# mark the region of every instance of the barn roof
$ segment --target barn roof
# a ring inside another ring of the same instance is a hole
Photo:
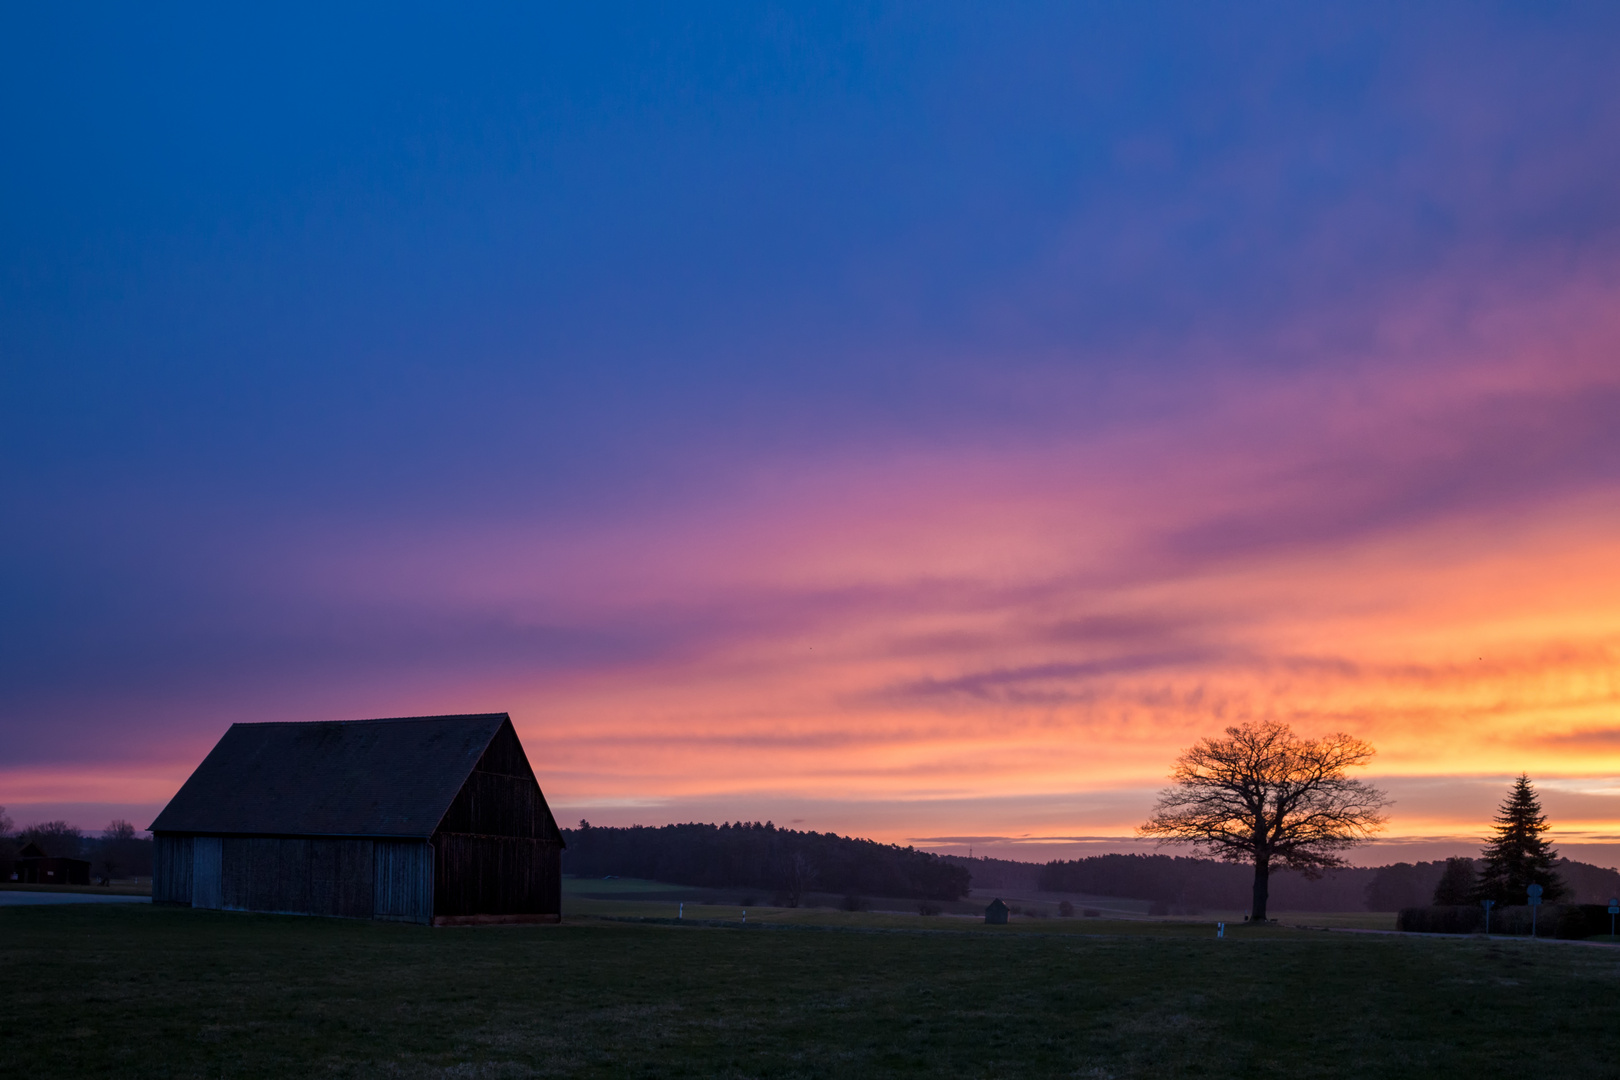
[[[210,833],[430,837],[494,737],[509,720],[507,713],[482,714],[327,722],[233,724],[149,828],[154,831]]]

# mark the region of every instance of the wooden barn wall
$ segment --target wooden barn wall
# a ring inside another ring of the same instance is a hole
[[[392,921],[429,922],[433,914],[433,879],[434,849],[429,843],[422,841],[378,841],[374,845],[374,918]]]
[[[374,907],[374,842],[356,839],[244,837],[223,840],[221,906],[228,909],[359,918],[372,918]]]
[[[560,842],[561,836],[513,729],[506,723],[496,735],[440,823],[439,831],[447,833],[526,838]]]
[[[168,834],[155,834],[153,856],[153,903],[190,906],[192,898],[193,845],[191,837]]]
[[[510,723],[502,725],[446,813],[433,840],[433,915],[439,916],[537,914],[560,914],[560,865],[561,835]]]
[[[194,908],[216,910],[221,907],[222,887],[222,845],[220,837],[194,836],[192,842],[193,851],[192,892],[191,903]]]
[[[560,914],[560,845],[554,842],[517,837],[439,833],[434,838],[433,915],[440,916],[535,914]]]

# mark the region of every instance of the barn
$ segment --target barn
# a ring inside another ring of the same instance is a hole
[[[318,915],[446,925],[494,922],[554,922],[560,919],[560,856],[564,843],[507,713],[328,722],[233,724],[149,828],[154,835],[153,902],[202,908]]]
[[[7,880],[22,883],[47,884],[90,885],[90,861],[61,857],[51,857],[35,843],[31,842],[24,846],[15,861],[9,864],[0,876]]]

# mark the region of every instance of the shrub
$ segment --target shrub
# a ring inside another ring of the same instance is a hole
[[[942,908],[936,903],[929,901],[924,901],[918,904],[918,911],[919,915],[928,916],[935,916],[941,914]]]
[[[1410,907],[1401,909],[1397,916],[1397,929],[1406,932],[1457,934],[1469,934],[1482,932],[1484,928],[1484,909],[1476,905],[1446,905],[1442,906]],[[1493,912],[1493,930],[1497,929],[1497,913]]]
[[[1094,908],[1087,908],[1082,911],[1083,917],[1090,918],[1100,918],[1102,914],[1101,910]]]
[[[1611,931],[1611,917],[1605,904],[1585,904],[1576,906],[1581,916],[1578,924],[1571,918],[1570,930],[1578,928],[1582,931],[1578,937],[1607,936]]]
[[[868,910],[869,904],[865,898],[854,894],[844,896],[842,903],[843,910],[851,912],[860,912]]]
[[[1579,939],[1609,932],[1609,918],[1606,905],[1580,905],[1546,904],[1535,914],[1528,905],[1494,907],[1488,920],[1491,935],[1530,936],[1533,924],[1537,936],[1564,939]],[[1409,932],[1469,934],[1486,932],[1485,910],[1479,905],[1437,905],[1402,909],[1397,918],[1397,929]]]
[[[1060,917],[1073,917],[1075,913],[1075,908],[1072,902],[1063,899],[1058,906],[1058,913]]]

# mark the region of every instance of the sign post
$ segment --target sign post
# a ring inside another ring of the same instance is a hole
[[[1532,938],[1536,937],[1536,926],[1537,914],[1542,901],[1543,887],[1539,884],[1530,884],[1527,890],[1527,901],[1532,910]]]
[[[1611,916],[1611,938],[1616,937],[1615,933],[1616,915],[1620,915],[1620,897],[1611,897],[1608,906],[1608,911]]]
[[[1485,934],[1489,937],[1490,916],[1490,912],[1496,901],[1489,899],[1481,900],[1481,905],[1484,909],[1485,913]]]

